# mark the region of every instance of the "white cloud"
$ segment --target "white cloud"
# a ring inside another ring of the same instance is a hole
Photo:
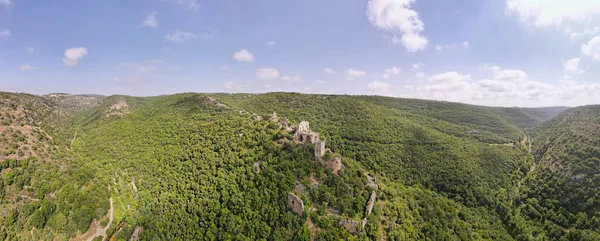
[[[164,0],[166,1],[170,1],[175,3],[179,5],[185,9],[186,10],[190,10],[195,11],[199,9],[200,7],[200,3],[199,5],[198,0]]]
[[[261,68],[263,69],[258,69],[255,74],[256,74],[257,78],[261,79],[262,80],[268,80],[278,78],[280,74],[279,73],[276,69],[272,68]]]
[[[267,41],[264,45],[268,47],[274,47],[276,44],[276,42],[272,40],[271,41]]]
[[[20,68],[21,71],[25,71],[36,70],[41,69],[38,67],[27,65],[22,65]]]
[[[347,79],[352,79],[366,76],[367,74],[366,72],[358,70],[355,70],[351,68],[347,70]]]
[[[600,1],[596,0],[582,0],[576,1],[554,0],[506,0],[506,13],[515,13],[521,21],[527,22],[532,21],[537,27],[553,25],[559,25],[567,20],[573,21],[574,22],[587,21],[600,12]]]
[[[229,81],[224,84],[224,88],[227,90],[238,90],[243,88],[244,86],[233,81]]]
[[[522,82],[526,80],[527,80],[528,76],[527,75],[524,71],[520,70],[512,69],[503,69],[500,67],[496,66],[492,66],[485,64],[479,69],[484,70],[486,70],[492,72],[494,80],[495,79],[501,81],[518,82]]]
[[[468,48],[470,45],[470,43],[466,41],[465,40],[462,44],[462,45],[464,48]]]
[[[383,82],[372,81],[374,82],[369,83],[368,86],[369,91],[374,94],[383,95],[389,95],[391,90],[391,86],[387,83]]]
[[[288,81],[301,81],[302,79],[302,77],[298,75],[293,75],[295,76],[283,76],[282,75],[281,80]]]
[[[151,27],[151,28],[155,28],[159,27],[159,23],[156,17],[157,13],[158,12],[152,12],[147,15],[142,24],[142,26]]]
[[[581,49],[582,54],[588,56],[592,56],[594,61],[595,60],[600,60],[600,36],[597,36],[593,38],[586,44],[582,44]]]
[[[578,39],[580,38],[592,36],[600,32],[600,26],[592,27],[586,26],[580,31],[575,31],[570,28],[569,27],[565,28],[564,33],[570,35],[571,39]]]
[[[416,73],[415,77],[419,79],[423,79],[425,76],[425,74],[421,72],[417,72],[419,73]]]
[[[196,34],[182,31],[178,29],[174,32],[166,35],[165,38],[175,43],[181,43],[189,40],[194,39],[198,37]]]
[[[35,53],[35,49],[32,47],[26,47],[25,50],[29,55],[30,53],[30,55]]]
[[[401,68],[395,67],[394,65],[394,67],[387,69],[384,70],[383,78],[389,78],[391,76],[397,75],[401,72]]]
[[[118,67],[125,68],[131,68],[136,70],[137,72],[142,73],[149,73],[156,72],[158,71],[160,66],[167,64],[167,62],[163,60],[149,60],[139,63],[121,63]]]
[[[86,48],[80,47],[76,47],[78,48],[72,48],[65,50],[64,57],[62,60],[65,66],[73,66],[77,65],[80,59],[81,59],[88,54],[88,52]]]
[[[441,52],[442,50],[442,46],[438,45],[437,46],[436,44],[435,49],[437,52]]]
[[[426,90],[437,92],[453,91],[461,89],[466,88],[469,84],[471,77],[470,75],[464,75],[457,72],[448,72],[432,76],[431,79],[434,83],[426,86]]]
[[[327,82],[322,80],[318,80],[314,82],[317,84],[327,84]]]
[[[600,83],[593,83],[564,79],[557,82],[543,82],[530,79],[525,71],[516,69],[505,69],[498,66],[484,65],[480,68],[486,74],[481,78],[474,78],[469,74],[454,72],[447,72],[428,77],[424,76],[423,81],[413,82],[410,89],[406,87],[403,95],[407,97],[431,99],[497,106],[528,106],[577,105],[593,103],[598,103],[600,99],[597,94],[600,90]]]
[[[584,71],[579,68],[580,60],[580,58],[574,58],[567,60],[564,64],[564,71],[567,72],[579,73],[583,73]]]
[[[419,14],[409,7],[416,1],[414,0],[369,0],[366,12],[370,22],[376,27],[394,35],[393,40],[394,43],[401,43],[406,48],[408,52],[415,52],[425,49],[428,43],[427,39],[420,34],[424,29],[424,24],[419,18]],[[403,35],[398,39],[395,35]]]
[[[335,74],[335,71],[333,69],[329,68],[325,68],[324,70],[326,74],[331,75]]]
[[[418,63],[412,64],[411,69],[412,70],[419,70],[423,65],[423,63],[419,62]]]
[[[12,36],[11,32],[7,29],[3,30],[1,30],[0,33],[0,37],[8,37]]]
[[[11,1],[9,0],[0,0],[0,5],[7,5],[5,6],[11,5]]]
[[[238,51],[233,54],[233,59],[234,59],[241,62],[254,62],[254,57],[252,53],[245,49],[241,49],[243,50]]]

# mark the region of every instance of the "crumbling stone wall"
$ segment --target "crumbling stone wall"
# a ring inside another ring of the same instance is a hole
[[[377,192],[373,191],[372,192],[369,199],[366,211],[366,216],[369,216],[371,214],[376,198],[376,193]]]
[[[375,203],[376,197],[376,193],[377,192],[373,191],[372,192],[369,199],[365,212],[365,217],[362,221],[362,228],[363,230],[367,222],[367,218],[371,213]]]
[[[300,216],[302,216],[304,211],[304,206],[303,202],[299,197],[292,193],[289,193],[288,195],[287,206],[289,208],[295,213]]]
[[[340,221],[339,225],[344,227],[349,233],[353,233],[357,234],[359,230],[358,231],[358,227],[359,223],[357,221],[351,220],[343,220],[341,221]]]
[[[294,141],[298,142],[299,143],[306,143],[308,142],[313,144],[319,141],[319,134],[311,131],[309,126],[309,122],[305,121],[301,121],[303,122],[300,122],[296,131],[294,135]]]
[[[325,141],[323,141],[319,140],[315,142],[314,150],[315,154],[315,159],[319,161],[322,160],[323,155],[324,155],[326,150],[325,145]]]

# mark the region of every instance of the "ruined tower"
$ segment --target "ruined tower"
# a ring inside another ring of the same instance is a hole
[[[322,157],[325,153],[326,150],[325,145],[325,141],[323,140],[317,140],[315,143],[314,149],[315,151],[315,159],[319,161],[320,161]]]
[[[319,139],[319,134],[311,131],[309,126],[309,122],[305,121],[301,121],[303,122],[300,122],[296,131],[294,135],[294,140],[298,143],[316,143]]]

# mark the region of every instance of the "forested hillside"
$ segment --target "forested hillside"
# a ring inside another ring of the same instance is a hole
[[[533,233],[554,240],[564,238],[571,240],[600,240],[600,234],[600,178],[600,106],[585,106],[568,110],[534,130],[534,142],[533,151],[536,161],[535,169],[525,183],[520,201],[522,203],[518,210],[532,227]]]
[[[583,212],[593,218],[597,205],[586,194],[580,198],[565,192],[571,206],[536,182],[549,182],[542,170],[556,168],[553,160],[568,154],[586,161],[567,161],[578,165],[560,164],[569,176],[579,176],[584,189],[593,181],[593,173],[582,171],[598,159],[594,149],[585,149],[580,158],[574,150],[543,147],[546,142],[568,143],[573,136],[555,130],[568,128],[560,120],[573,115],[579,126],[593,129],[596,119],[578,119],[580,108],[568,111],[537,129],[531,129],[551,117],[551,112],[536,109],[492,108],[444,102],[369,96],[308,95],[291,93],[247,94],[203,94],[189,93],[157,97],[48,95],[44,96],[4,93],[0,97],[2,104],[3,154],[0,158],[0,240],[98,240],[111,238],[121,240],[380,240],[495,240],[559,239],[578,232],[561,230],[561,235],[545,233],[547,216],[523,215],[535,207],[540,215],[556,215],[550,210],[566,210],[576,216]],[[343,168],[337,173],[315,161],[313,145],[293,141],[294,127],[301,121],[309,121],[312,130],[318,132],[333,156],[341,158]],[[591,219],[580,225],[568,215],[550,224],[567,229],[572,228],[592,230],[598,226]],[[297,215],[286,204],[289,192],[298,195],[304,203],[303,215]],[[367,219],[366,226],[355,231],[343,227],[345,222],[360,222]],[[373,190],[376,194],[373,212],[368,216],[365,210]],[[596,139],[592,136],[577,139],[593,147]],[[533,147],[539,157],[530,154],[531,132],[536,134]],[[281,119],[289,120],[290,128],[272,118],[273,112]],[[34,130],[30,132],[13,135],[19,128]],[[591,109],[585,116],[592,116],[598,109]],[[550,150],[560,150],[560,154],[546,154]],[[24,121],[28,114],[33,121]]]

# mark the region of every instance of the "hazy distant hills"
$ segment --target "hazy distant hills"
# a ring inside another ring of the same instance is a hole
[[[104,238],[158,240],[384,240],[596,240],[599,221],[596,172],[600,156],[600,112],[598,107],[497,108],[446,102],[373,96],[311,95],[291,93],[243,94],[205,94],[189,93],[152,97],[51,94],[40,96],[0,92],[0,133],[2,140],[0,162],[0,239],[17,240]],[[309,120],[311,130],[318,132],[333,156],[340,157],[343,168],[336,173],[314,160],[314,146],[293,142],[294,125]],[[286,203],[289,192],[302,199],[305,208],[302,217],[291,211]],[[373,190],[377,195],[372,214],[366,215],[365,208]],[[365,228],[348,229],[345,224],[365,221]],[[292,128],[281,126],[282,119],[287,119]],[[377,181],[368,180],[367,174]]]

